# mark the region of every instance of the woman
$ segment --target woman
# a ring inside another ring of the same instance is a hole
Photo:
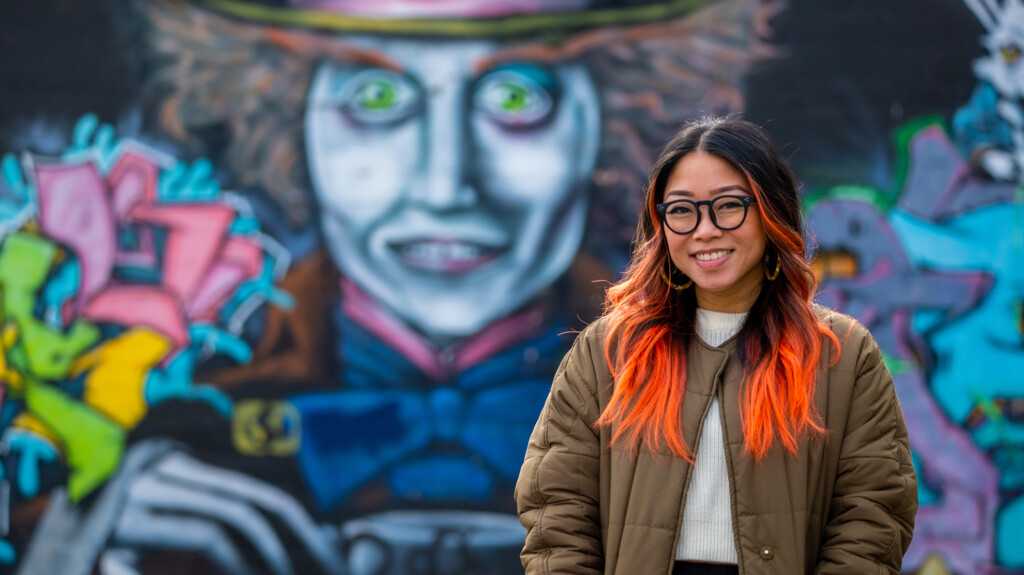
[[[608,291],[605,316],[584,330],[560,367],[531,439],[516,490],[520,518],[529,533],[521,558],[527,573],[780,573],[898,573],[912,533],[917,502],[916,480],[901,410],[881,354],[870,334],[852,319],[810,303],[816,285],[805,257],[799,197],[794,176],[772,141],[756,125],[737,119],[706,119],[688,125],[667,144],[652,172],[631,265],[620,282]]]

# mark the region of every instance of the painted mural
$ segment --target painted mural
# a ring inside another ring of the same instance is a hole
[[[891,66],[958,68],[959,75],[922,95],[897,82],[876,85],[837,58],[822,72],[807,39],[826,36],[836,55],[878,44],[832,28],[822,9],[798,0],[558,0],[467,2],[312,0],[114,0],[93,6],[50,0],[52,9],[7,6],[0,13],[0,438],[0,572],[24,575],[249,574],[455,575],[517,573],[523,537],[511,496],[528,438],[557,366],[577,330],[600,312],[603,289],[625,265],[646,172],[659,147],[682,121],[704,113],[746,113],[795,147],[794,163],[805,180],[808,231],[823,303],[857,317],[880,341],[910,428],[922,504],[904,572],[923,575],[1024,574],[1024,75],[1024,7],[1019,0],[953,0],[904,14],[943,31],[899,37],[921,45]],[[35,45],[68,45],[61,67],[36,68]],[[102,61],[88,65],[71,50],[80,37],[104,47]],[[838,88],[849,105],[807,106]],[[901,18],[848,6],[865,23]],[[943,18],[969,23],[951,41]],[[928,42],[946,47],[946,59],[932,62]],[[840,153],[839,141],[855,142],[857,153]],[[72,22],[87,14],[96,32]],[[89,81],[70,82],[84,66]],[[37,26],[33,39],[15,32]]]

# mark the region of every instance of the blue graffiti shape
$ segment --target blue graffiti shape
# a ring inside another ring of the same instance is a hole
[[[121,140],[117,138],[115,128],[109,124],[101,123],[95,114],[87,114],[78,119],[73,130],[71,143],[62,154],[63,159],[74,160],[83,155],[88,155],[94,159],[103,173],[108,172],[120,155],[119,147]]]
[[[935,398],[953,421],[966,427],[975,443],[990,455],[1000,472],[999,488],[1007,499],[999,512],[998,523],[1008,527],[999,529],[996,554],[1001,565],[1013,568],[1024,567],[1024,547],[1019,545],[1019,530],[1024,523],[1024,506],[1019,495],[1024,486],[1024,419],[1013,411],[1024,396],[1024,387],[1020,375],[1024,370],[1024,340],[1019,309],[1024,297],[1024,206],[1018,202],[983,207],[937,224],[921,220],[898,210],[891,214],[892,224],[911,258],[920,265],[946,270],[984,270],[992,275],[994,282],[988,295],[979,306],[955,322],[937,327],[930,324],[932,316],[923,314],[914,321],[940,359],[932,376],[931,385]],[[1009,534],[1018,539],[1010,543]]]
[[[209,160],[202,158],[189,165],[184,162],[179,162],[172,168],[162,173],[159,180],[157,193],[159,201],[167,203],[180,202],[195,202],[210,201],[220,198],[221,185],[213,176],[213,165]]]
[[[57,463],[58,455],[54,446],[44,439],[34,434],[14,429],[9,429],[5,432],[4,439],[8,452],[18,454],[18,467],[14,479],[20,495],[27,499],[31,499],[39,494],[41,485],[40,467],[46,464]]]
[[[17,559],[17,553],[13,545],[8,541],[0,538],[0,564],[9,565],[14,564]]]
[[[247,301],[254,297],[261,298],[261,301],[268,301],[283,309],[291,309],[294,305],[294,300],[290,294],[276,286],[274,271],[276,264],[275,260],[270,256],[264,256],[264,263],[260,275],[246,282],[238,287],[231,299],[222,306],[219,319],[226,322]]]
[[[67,255],[71,259],[60,264],[44,287],[38,303],[37,315],[50,327],[57,330],[62,330],[68,328],[64,324],[62,311],[66,302],[77,295],[80,287],[81,275],[81,264],[70,251]]]
[[[545,362],[543,375],[523,366],[524,347],[514,348],[464,372],[452,385],[437,385],[426,380],[396,354],[359,338],[353,329],[347,342],[360,347],[360,354],[347,356],[355,363],[377,370],[365,382],[353,373],[346,383],[359,388],[300,395],[289,400],[300,414],[303,437],[298,457],[303,473],[320,508],[329,511],[365,485],[378,484],[388,489],[396,499],[457,502],[486,501],[499,485],[515,483],[531,430],[550,388],[550,366]],[[541,339],[528,343],[557,361],[560,340],[554,330]]]
[[[14,219],[23,211],[25,207],[32,203],[35,194],[33,189],[25,178],[19,160],[12,154],[4,154],[0,162],[0,173],[3,177],[0,181],[0,215],[0,222]]]
[[[147,377],[144,394],[147,405],[154,405],[169,399],[193,399],[206,402],[222,413],[225,417],[229,417],[232,411],[232,401],[219,390],[211,386],[194,384],[193,377],[196,366],[200,360],[216,354],[224,354],[240,363],[249,362],[252,356],[252,350],[245,341],[214,326],[206,324],[197,324],[190,327],[191,345],[180,352],[169,363],[165,369],[153,370]]]

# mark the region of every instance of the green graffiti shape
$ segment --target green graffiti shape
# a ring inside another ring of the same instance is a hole
[[[10,360],[16,370],[42,379],[57,380],[65,378],[74,359],[99,339],[100,331],[94,324],[81,320],[76,320],[67,332],[55,330],[36,318],[33,312],[38,293],[45,284],[59,250],[58,246],[46,238],[17,232],[6,237],[0,245],[0,303],[4,317],[15,322],[18,328],[19,341],[11,351]]]
[[[52,429],[63,445],[69,471],[68,486],[68,497],[73,502],[78,502],[102,484],[117,469],[125,448],[126,434],[120,427],[97,412],[57,388],[33,378],[27,378],[25,382],[25,399],[28,409]]]

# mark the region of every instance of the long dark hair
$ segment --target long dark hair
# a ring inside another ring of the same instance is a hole
[[[746,377],[741,394],[741,412],[747,452],[760,459],[778,439],[789,452],[796,452],[799,437],[824,431],[813,404],[816,370],[825,337],[838,349],[838,338],[816,317],[811,303],[817,283],[806,260],[800,198],[795,176],[775,144],[759,126],[739,118],[704,118],[687,125],[667,143],[651,172],[630,265],[621,281],[608,290],[605,309],[609,320],[606,354],[616,381],[613,396],[597,424],[614,426],[613,442],[623,439],[634,445],[640,438],[656,449],[663,441],[673,453],[690,459],[679,422],[685,383],[686,350],[695,328],[696,300],[693,289],[674,291],[660,278],[669,256],[664,230],[654,206],[662,200],[668,177],[681,158],[698,150],[724,159],[747,178],[767,237],[766,271],[781,270],[774,281],[766,281],[737,339]]]

